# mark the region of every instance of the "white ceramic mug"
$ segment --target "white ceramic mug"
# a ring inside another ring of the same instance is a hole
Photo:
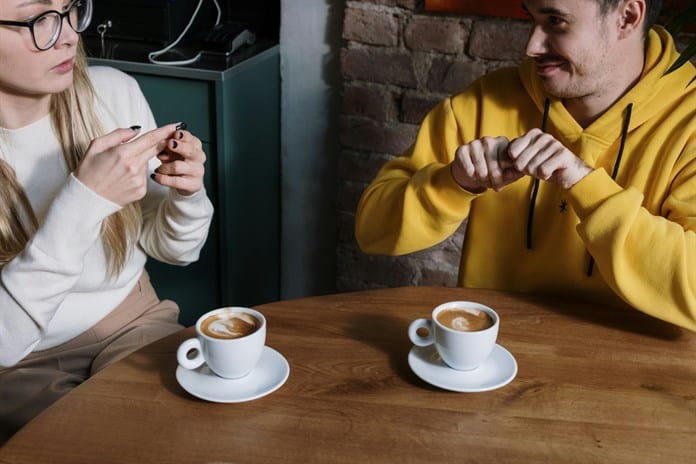
[[[254,309],[241,307],[228,307],[214,310],[205,314],[198,319],[195,326],[197,337],[188,339],[181,344],[177,351],[178,364],[187,369],[196,369],[205,362],[214,373],[221,377],[231,379],[243,377],[253,370],[261,357],[265,343],[266,333],[266,321],[264,316]],[[236,338],[217,338],[204,333],[201,327],[204,321],[211,317],[218,315],[227,315],[231,313],[239,313],[251,315],[258,321],[258,326],[252,333]],[[190,352],[197,350],[195,356],[189,358]]]
[[[490,355],[496,343],[500,320],[498,314],[491,308],[476,302],[464,301],[452,301],[437,306],[433,311],[430,319],[423,318],[414,320],[410,325],[408,332],[410,340],[417,346],[428,346],[433,344],[443,361],[453,369],[466,371],[475,369],[483,363]],[[479,310],[489,315],[492,320],[490,327],[478,331],[455,330],[444,325],[439,321],[437,316],[443,311],[452,309]],[[426,329],[428,334],[419,334],[419,329]]]

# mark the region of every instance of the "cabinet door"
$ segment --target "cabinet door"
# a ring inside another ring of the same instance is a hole
[[[211,85],[206,82],[130,73],[137,79],[159,125],[181,121],[186,122],[189,130],[202,140],[207,157],[204,181],[207,193],[216,207],[216,213],[205,245],[197,262],[184,267],[169,265],[149,258],[146,268],[150,274],[153,285],[161,299],[171,299],[178,303],[181,311],[179,321],[185,325],[192,325],[200,315],[221,305],[219,278],[218,233],[217,210],[214,179],[216,153],[214,144],[211,140],[211,116],[210,99]]]
[[[219,155],[217,161],[217,181],[219,206],[224,213],[220,215],[221,242],[220,240],[222,299],[229,304],[247,306],[278,300],[280,281],[280,112],[279,60],[277,54],[267,56],[254,62],[254,66],[245,67],[223,83],[221,104],[217,118]]]

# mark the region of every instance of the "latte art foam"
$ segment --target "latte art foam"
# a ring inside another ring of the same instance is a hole
[[[451,322],[452,328],[456,330],[462,330],[466,331],[471,330],[472,325],[468,319],[464,317],[458,316],[460,317],[455,317]]]
[[[237,311],[231,311],[215,314],[204,320],[201,324],[201,331],[210,337],[222,339],[230,339],[239,338],[250,334],[256,331],[259,326],[259,322],[255,317],[250,314]]]
[[[454,330],[467,332],[484,330],[492,326],[494,322],[491,316],[484,311],[474,308],[455,308],[441,311],[437,316],[437,320],[443,325]]]

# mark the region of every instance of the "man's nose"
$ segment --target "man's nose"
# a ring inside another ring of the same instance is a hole
[[[548,51],[547,34],[543,30],[542,26],[538,25],[534,25],[531,30],[530,33],[526,48],[526,55],[530,57],[534,57],[542,55],[547,53]]]

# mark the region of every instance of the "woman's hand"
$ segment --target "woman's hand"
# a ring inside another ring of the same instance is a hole
[[[121,206],[143,199],[147,191],[147,173],[148,161],[167,148],[167,143],[171,144],[171,137],[176,131],[176,124],[169,124],[146,133],[137,138],[140,128],[136,126],[124,129],[117,129],[110,133],[95,139],[90,143],[86,154],[74,174],[76,178],[89,188],[99,195]]]
[[[201,141],[185,129],[185,124],[178,126],[174,135],[168,142],[166,148],[157,156],[162,163],[151,176],[154,181],[164,186],[176,189],[180,195],[190,195],[198,191],[203,187],[204,165],[206,158]]]

